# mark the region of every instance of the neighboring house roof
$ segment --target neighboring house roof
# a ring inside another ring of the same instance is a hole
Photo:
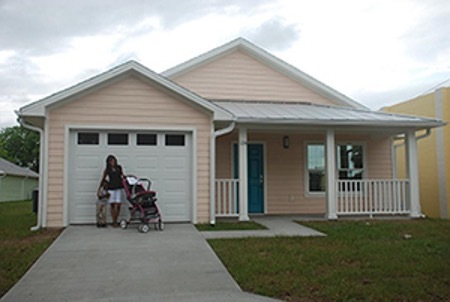
[[[293,66],[276,57],[263,49],[242,38],[238,38],[230,42],[192,59],[165,71],[161,74],[169,78],[174,78],[198,67],[238,50],[243,51],[255,59],[267,65],[306,87],[316,92],[339,105],[349,107],[364,109],[368,108],[337,91],[314,78]]]
[[[27,168],[23,168],[16,165],[2,158],[0,158],[0,175],[7,175],[20,176],[34,178],[38,178],[39,176],[37,173]]]
[[[419,129],[442,126],[444,123],[439,120],[406,115],[394,114],[344,107],[337,107],[305,103],[290,103],[251,101],[222,101],[213,101],[213,103],[232,113],[237,122],[246,123],[300,124],[309,125],[327,125],[346,126],[350,125],[394,127],[411,127]]]
[[[129,74],[135,74],[160,85],[164,88],[185,98],[193,103],[214,113],[227,116],[228,112],[222,112],[222,110],[196,94],[184,88],[172,81],[154,72],[146,67],[135,61],[129,61],[125,63],[66,89],[58,92],[45,98],[22,107],[17,114],[22,117],[31,116],[45,117],[46,109],[74,99],[92,91],[103,87],[107,84],[123,77]]]

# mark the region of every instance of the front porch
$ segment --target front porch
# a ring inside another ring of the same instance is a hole
[[[421,217],[418,190],[417,141],[414,131],[406,132],[407,160],[409,175],[408,179],[395,179],[392,156],[392,133],[383,134],[378,131],[363,134],[358,131],[337,131],[330,129],[313,130],[310,134],[303,131],[269,131],[249,129],[245,127],[240,127],[233,132],[217,139],[216,168],[216,176],[212,190],[214,217],[235,217],[242,221],[249,220],[249,214],[263,214],[322,215],[327,219],[337,219],[344,216],[405,215],[412,217]],[[261,163],[255,160],[253,153],[258,144],[262,150]],[[260,212],[253,204],[255,198],[261,198]]]
[[[210,186],[210,220],[213,225],[216,217],[235,216],[242,221],[249,220],[248,214],[262,214],[321,215],[331,220],[347,215],[408,215],[413,218],[421,217],[419,197],[419,181],[417,141],[428,136],[433,128],[442,126],[442,121],[417,117],[388,114],[350,107],[325,106],[311,103],[218,100],[213,102],[233,115],[232,119],[216,117],[211,137]],[[405,179],[396,179],[394,143],[398,139],[405,144],[405,165],[407,172]]]

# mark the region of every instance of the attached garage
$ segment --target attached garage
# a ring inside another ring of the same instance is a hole
[[[105,164],[105,160],[108,154],[114,154],[123,168],[125,174],[131,174],[152,180],[152,190],[156,191],[164,221],[192,221],[193,213],[193,151],[192,144],[193,138],[191,132],[171,131],[127,130],[129,131],[88,129],[78,130],[70,130],[69,166],[68,206],[69,224],[91,223],[95,222],[95,196]],[[128,210],[123,206],[120,216],[127,216]]]
[[[105,164],[106,157],[111,153],[116,156],[125,173],[149,179],[153,182],[152,189],[156,191],[164,221],[171,222],[207,222],[210,215],[210,149],[213,121],[216,116],[228,117],[228,113],[219,107],[135,62],[131,61],[20,109],[19,115],[23,124],[32,129],[40,132],[41,142],[41,169],[42,180],[39,184],[39,211],[37,227],[62,227],[72,224],[89,224],[95,222],[95,208],[96,192]],[[128,216],[128,210],[124,206],[120,214]]]

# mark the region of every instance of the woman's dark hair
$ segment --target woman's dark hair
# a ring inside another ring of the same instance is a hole
[[[108,155],[106,159],[106,168],[108,169],[112,168],[111,167],[110,163],[109,163],[111,159],[114,159],[115,161],[116,166],[117,164],[117,158],[113,155]]]

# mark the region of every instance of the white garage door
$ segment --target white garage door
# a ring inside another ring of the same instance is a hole
[[[71,224],[82,223],[95,223],[95,207],[96,193],[105,165],[106,158],[110,153],[116,156],[125,173],[151,179],[152,183],[152,190],[156,191],[164,221],[192,221],[192,137],[190,133],[176,132],[145,132],[136,131],[130,132],[81,130],[70,132],[70,149],[68,201],[69,205],[69,220]],[[123,206],[121,216],[125,218],[129,210]]]

